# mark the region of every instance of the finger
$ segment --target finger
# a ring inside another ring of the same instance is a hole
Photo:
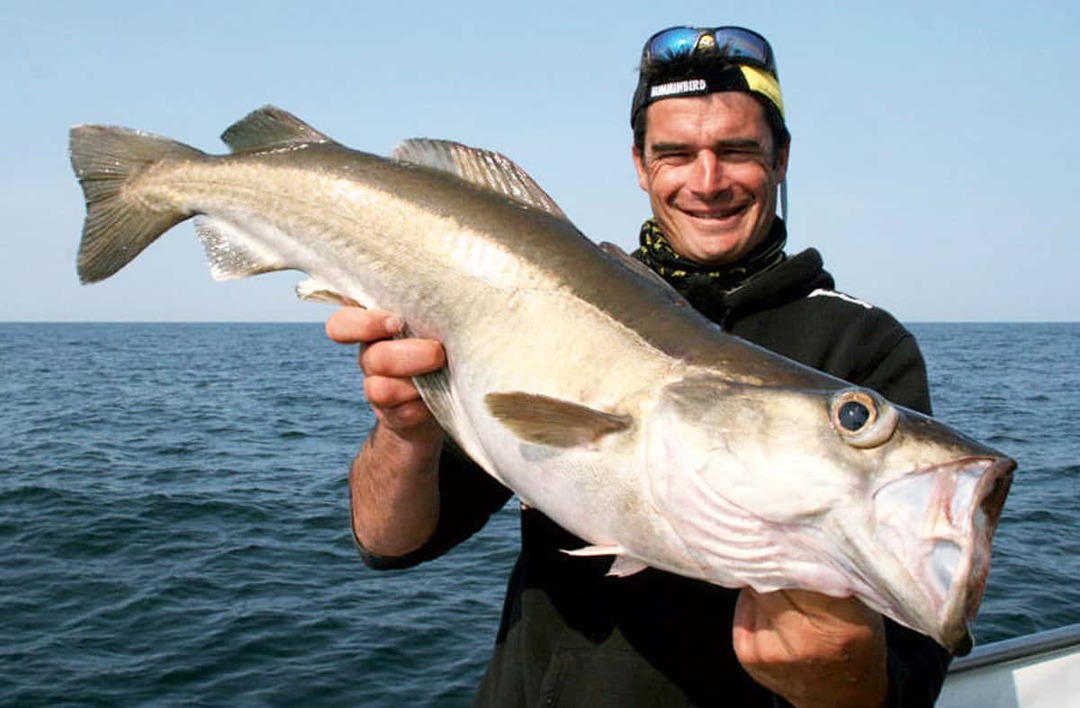
[[[740,591],[736,601],[734,612],[733,623],[736,629],[749,632],[753,632],[757,628],[756,613],[756,600],[757,594],[752,588],[744,587]]]
[[[328,337],[337,343],[348,344],[367,343],[392,337],[401,332],[402,320],[391,313],[380,310],[369,310],[359,307],[343,307],[328,318],[325,328]]]
[[[360,353],[360,366],[365,375],[404,378],[417,376],[435,371],[446,366],[446,357],[444,347],[438,341],[423,339],[401,339],[376,342]]]
[[[841,620],[855,624],[866,624],[871,623],[877,614],[856,598],[852,597],[838,598],[810,591],[792,589],[783,591],[785,601],[798,611],[807,617],[808,621],[823,620],[832,621]]]
[[[754,637],[758,629],[753,591],[749,588],[743,588],[739,593],[736,602],[733,616],[732,633],[732,642],[735,653],[740,662],[745,665],[755,663],[758,658],[755,646]]]
[[[380,408],[373,409],[380,422],[389,428],[400,431],[418,427],[431,422],[433,418],[431,413],[422,400],[414,400],[394,407]]]
[[[364,380],[364,392],[366,398],[373,408],[393,408],[414,401],[421,400],[420,395],[411,379],[381,376],[367,376]]]
[[[777,593],[758,593],[751,588],[747,587],[741,589],[735,605],[732,630],[732,642],[737,658],[747,668],[752,667],[762,662],[782,649],[783,641],[778,632],[770,602],[775,602]]]

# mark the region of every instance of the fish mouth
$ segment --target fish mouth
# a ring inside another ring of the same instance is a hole
[[[1016,463],[1008,457],[979,456],[963,458],[907,475],[882,487],[875,495],[875,506],[879,521],[879,535],[891,537],[896,541],[897,556],[924,595],[922,617],[911,617],[912,625],[927,632],[956,656],[967,654],[974,643],[967,623],[974,619],[983,597],[990,566],[991,543],[1011,482]]]

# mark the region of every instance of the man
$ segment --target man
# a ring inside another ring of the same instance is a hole
[[[605,576],[610,560],[569,557],[560,550],[586,545],[533,509],[522,509],[522,551],[512,576],[494,654],[476,700],[479,705],[744,706],[780,704],[777,695],[798,706],[931,705],[940,688],[948,655],[931,640],[891,623],[858,602],[796,591],[762,594],[728,589],[650,569],[624,579]],[[657,32],[646,45],[630,116],[635,135],[633,157],[641,187],[649,194],[653,216],[642,228],[638,258],[675,286],[698,309],[730,332],[801,362],[878,391],[898,404],[930,412],[924,365],[915,341],[888,313],[836,292],[816,250],[785,256],[786,227],[776,215],[776,193],[784,180],[790,145],[775,64],[769,44],[757,34],[740,28],[701,29],[680,27]],[[365,392],[378,422],[354,463],[350,479],[354,532],[366,561],[374,567],[406,567],[439,555],[480,528],[511,494],[450,447],[408,377],[444,367],[446,355],[437,341],[392,338],[402,323],[388,313],[345,308],[328,320],[327,333],[339,343],[360,343]]]

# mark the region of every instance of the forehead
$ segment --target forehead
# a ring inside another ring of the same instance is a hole
[[[646,142],[665,141],[700,141],[712,142],[731,138],[760,140],[765,144],[771,143],[771,136],[763,107],[753,96],[745,92],[720,92],[705,95],[663,99],[648,106],[646,110]]]

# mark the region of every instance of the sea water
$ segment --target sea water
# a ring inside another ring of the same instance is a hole
[[[364,404],[354,349],[330,343],[316,324],[0,324],[0,705],[466,705],[482,672],[494,639],[505,583],[517,551],[517,514],[510,503],[481,533],[441,559],[409,571],[375,572],[360,563],[349,532],[346,468],[373,421]],[[955,427],[1014,456],[1020,465],[998,532],[986,597],[975,630],[980,643],[1080,622],[1080,324],[914,324],[928,364],[936,414]]]

